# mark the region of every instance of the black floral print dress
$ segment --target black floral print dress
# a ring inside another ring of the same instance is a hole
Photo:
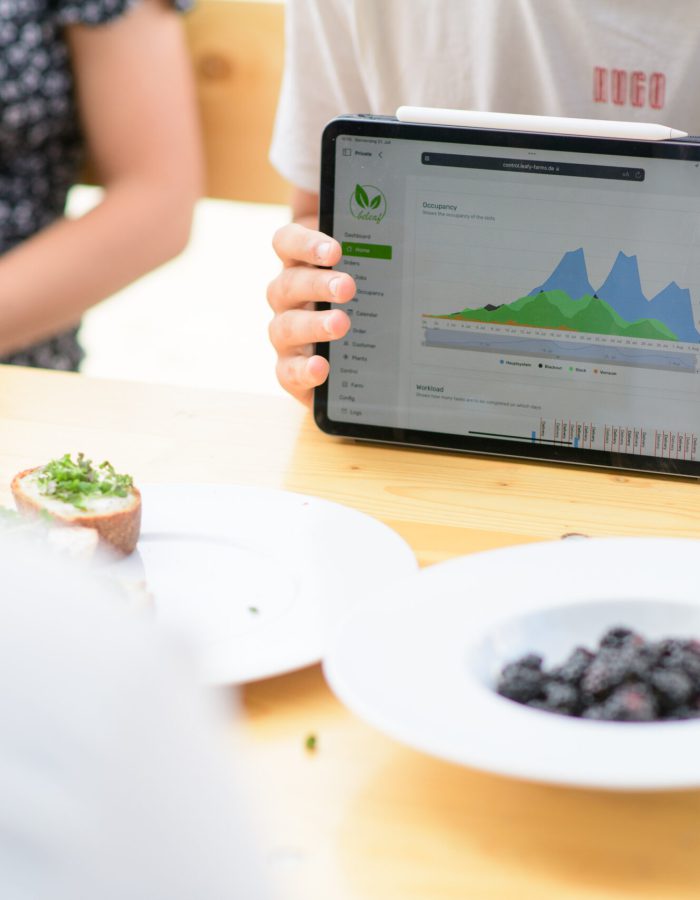
[[[76,183],[84,160],[83,140],[78,118],[70,60],[64,37],[64,26],[75,24],[100,26],[126,13],[139,0],[0,0],[0,253],[4,253],[62,216],[69,188]],[[29,348],[0,358],[0,362],[64,370],[77,370],[83,356],[75,328]],[[190,7],[192,0],[174,0],[173,6],[181,12]]]

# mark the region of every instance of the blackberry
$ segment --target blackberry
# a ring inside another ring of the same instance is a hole
[[[683,650],[682,659],[680,665],[681,669],[691,680],[695,689],[700,689],[700,645],[696,646],[697,642],[693,641],[686,641]]]
[[[535,699],[542,699],[544,695],[544,688],[546,677],[541,668],[542,658],[531,655],[508,665],[503,668],[497,687],[497,692],[506,698],[526,704]]]
[[[653,692],[648,686],[640,682],[626,684],[614,691],[604,704],[610,720],[621,721],[652,721],[658,717],[658,704]]]
[[[582,646],[576,647],[562,664],[549,670],[544,669],[542,656],[530,653],[504,667],[496,689],[503,696],[537,709],[595,720],[636,722],[669,719],[687,719],[700,718],[700,641],[671,638],[647,643],[642,636],[628,628],[617,626],[605,632],[595,653]]]
[[[657,655],[658,664],[662,665],[668,668],[681,668],[685,655],[685,650],[682,641],[675,639],[666,639],[658,642],[655,647]]]
[[[608,648],[600,651],[590,664],[581,682],[581,688],[584,696],[593,699],[605,698],[612,689],[622,684],[630,673],[630,661],[626,654],[619,652],[613,652]]]
[[[545,700],[541,699],[533,699],[525,704],[528,708],[537,709],[542,711],[549,712],[556,711],[551,708]]]
[[[576,713],[580,704],[579,693],[575,686],[562,682],[552,680],[545,684],[545,697],[544,704],[547,709],[553,711],[572,715]]]
[[[685,705],[694,693],[692,681],[683,671],[677,671],[663,668],[659,668],[652,673],[650,683],[663,707],[667,709]]]
[[[617,626],[607,630],[599,641],[599,648],[619,648],[626,645],[631,644],[639,646],[644,643],[644,639],[630,629],[625,627]]]
[[[530,653],[520,658],[517,662],[520,666],[528,668],[541,669],[543,661],[543,657],[541,655]]]
[[[654,653],[650,650],[649,645],[645,644],[641,646],[634,646],[629,649],[625,648],[625,652],[629,653],[628,661],[629,675],[647,683],[648,683],[655,669],[656,661]]]
[[[561,665],[554,668],[551,673],[553,677],[567,684],[578,685],[585,674],[594,656],[592,652],[584,647],[580,646],[575,648],[566,660]]]
[[[670,720],[686,720],[700,717],[700,710],[687,706],[678,706],[674,709],[669,711],[666,718]]]
[[[604,704],[594,704],[582,709],[581,718],[591,719],[593,720],[612,721],[613,719],[612,711]]]
[[[646,685],[639,683],[632,683],[618,688],[602,703],[594,704],[584,709],[582,713],[583,718],[606,721],[650,721],[656,718],[657,712],[657,706],[653,694]]]

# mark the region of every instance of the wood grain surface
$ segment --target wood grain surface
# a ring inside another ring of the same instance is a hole
[[[242,711],[234,740],[248,767],[255,822],[281,900],[524,900],[580,900],[700,897],[700,792],[621,794],[550,787],[483,774],[429,758],[391,741],[345,710],[327,688],[319,665],[292,674],[248,685],[241,691]],[[225,482],[287,488],[345,503],[380,518],[405,537],[424,566],[456,555],[517,543],[559,538],[562,534],[700,536],[698,486],[694,481],[355,444],[331,439],[319,433],[308,414],[289,399],[96,380],[78,376],[0,367],[0,502],[10,503],[9,482],[14,473],[63,453],[79,451],[133,473],[138,482]],[[317,738],[314,752],[305,747],[309,734]]]

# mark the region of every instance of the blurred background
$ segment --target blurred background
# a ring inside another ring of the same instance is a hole
[[[265,297],[266,286],[280,268],[270,245],[273,232],[290,219],[286,186],[266,161],[283,62],[283,0],[197,0],[196,8],[184,18],[197,83],[208,168],[208,197],[199,201],[189,247],[181,255],[85,313],[80,337],[87,354],[81,370],[87,375],[283,395],[274,373],[274,354],[267,340],[267,326],[271,316]],[[100,187],[85,185],[72,189],[68,206],[69,215],[79,215],[98,202]]]

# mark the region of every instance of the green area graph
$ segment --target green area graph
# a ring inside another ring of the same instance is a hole
[[[510,303],[497,306],[486,306],[479,308],[466,308],[458,312],[439,315],[426,314],[426,318],[471,321],[526,327],[670,341],[677,341],[678,337],[662,322],[653,318],[640,319],[633,322],[626,321],[607,303],[599,297],[590,294],[574,299],[563,290],[553,289],[522,297]]]

